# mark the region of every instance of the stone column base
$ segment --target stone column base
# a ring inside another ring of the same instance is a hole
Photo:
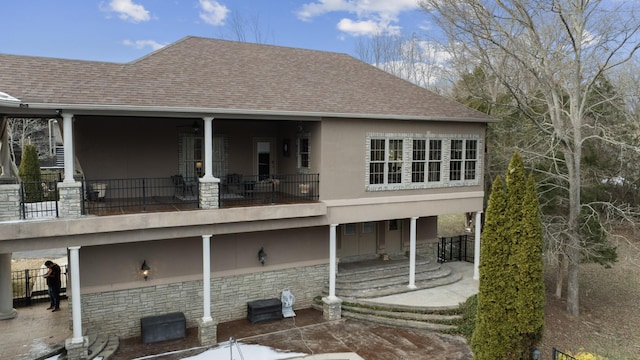
[[[198,326],[198,339],[201,346],[213,346],[217,344],[217,322],[211,320],[205,321],[201,318],[197,320]]]
[[[15,318],[17,315],[17,311],[13,308],[5,312],[0,312],[0,320],[6,320]]]
[[[323,305],[323,318],[328,321],[337,320],[341,319],[341,306],[342,300],[336,297],[332,299],[328,297],[322,297]]]
[[[73,342],[73,338],[69,338],[65,340],[65,348],[67,352],[67,359],[82,360],[88,359],[88,350],[89,346],[88,342],[88,337],[84,336],[82,339],[82,342],[76,343]]]

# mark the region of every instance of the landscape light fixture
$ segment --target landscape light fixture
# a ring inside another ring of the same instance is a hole
[[[140,269],[145,281],[147,281],[151,268],[146,264],[146,260],[144,260]]]

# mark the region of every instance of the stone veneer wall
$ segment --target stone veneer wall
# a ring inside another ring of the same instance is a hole
[[[59,218],[71,218],[80,217],[82,214],[82,184],[79,182],[68,183],[60,182],[57,185],[59,193]]]
[[[203,209],[212,209],[219,208],[219,187],[220,179],[200,179],[199,188],[199,207]]]
[[[20,212],[20,184],[0,184],[0,221],[10,221],[17,220],[21,219]]]
[[[140,336],[140,319],[144,317],[179,311],[185,314],[187,321],[187,327],[197,327],[197,322],[203,315],[202,280],[191,281],[164,285],[150,286],[133,289],[89,294],[82,294],[82,308],[83,330],[103,332],[126,338]],[[270,298],[280,298],[283,288],[289,288],[296,298],[294,309],[310,308],[314,297],[321,295],[322,290],[328,281],[329,268],[327,264],[216,278],[211,279],[211,306],[212,318],[219,323],[243,318],[247,316],[246,305],[248,301]],[[70,306],[73,299],[69,299]]]

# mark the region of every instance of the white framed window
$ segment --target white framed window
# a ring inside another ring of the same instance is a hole
[[[403,177],[403,139],[388,139],[372,138],[370,141],[369,184],[397,184],[402,183]]]
[[[478,157],[478,141],[474,139],[469,139],[465,140],[459,139],[452,139],[450,147],[449,178],[450,181],[476,180],[476,169]]]
[[[412,167],[411,182],[414,183],[437,182],[441,182],[442,150],[442,140],[413,139],[412,143],[413,147],[412,152]]]
[[[480,134],[468,134],[462,135],[440,134],[380,133],[369,133],[367,137],[366,155],[365,160],[366,182],[365,186],[367,191],[377,191],[434,188],[454,186],[471,186],[480,184],[482,161],[480,150],[483,142]]]
[[[310,140],[308,134],[304,134],[299,136],[297,140],[298,144],[297,149],[298,169],[310,169]]]

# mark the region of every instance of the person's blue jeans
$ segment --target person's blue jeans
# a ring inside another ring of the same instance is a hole
[[[50,306],[55,309],[59,308],[60,300],[60,287],[58,286],[49,286],[48,288],[48,292],[50,299]]]

